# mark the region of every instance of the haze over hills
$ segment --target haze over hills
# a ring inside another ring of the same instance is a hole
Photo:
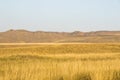
[[[62,43],[77,42],[84,43],[82,42],[87,43],[99,43],[114,42],[120,42],[120,31],[102,31],[86,32],[75,31],[73,32],[52,32],[38,31],[34,32],[25,30],[9,30],[5,32],[0,32],[0,43],[47,43],[49,42],[54,43],[52,42],[58,43]]]

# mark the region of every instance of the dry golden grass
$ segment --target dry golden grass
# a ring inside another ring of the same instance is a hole
[[[28,44],[30,45],[26,44],[1,44],[0,47],[0,80],[120,80],[120,44],[118,43],[111,44],[113,43],[111,43],[103,44],[98,43],[100,44]]]

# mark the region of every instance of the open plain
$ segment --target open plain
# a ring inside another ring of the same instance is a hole
[[[10,43],[3,44],[1,42],[0,47],[0,80],[120,80],[120,43],[41,43],[35,43],[37,44],[31,43],[29,44],[25,43],[21,44],[21,43]]]

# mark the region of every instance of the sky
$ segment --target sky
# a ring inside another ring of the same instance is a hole
[[[0,31],[5,31],[11,29],[24,29],[32,31],[57,31],[62,32],[81,31],[85,31],[83,32],[90,31],[109,30],[120,30],[120,0],[0,0]]]

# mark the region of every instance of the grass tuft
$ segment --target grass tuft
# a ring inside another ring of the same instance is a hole
[[[114,71],[113,75],[113,79],[111,80],[120,80],[120,71]]]
[[[92,80],[92,79],[89,73],[79,73],[81,74],[77,74],[74,76],[74,80]]]

